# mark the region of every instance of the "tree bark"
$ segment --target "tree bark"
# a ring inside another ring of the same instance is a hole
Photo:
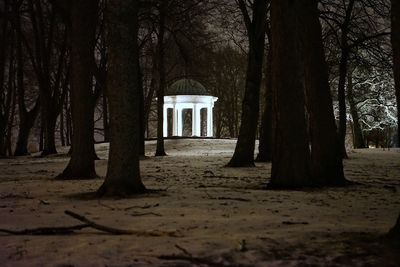
[[[400,3],[396,0],[392,0],[391,21],[391,40],[393,52],[394,72],[395,86],[395,90],[397,105],[397,144],[400,148]]]
[[[270,43],[270,48],[268,52],[267,60],[266,65],[267,63],[266,72],[266,86],[265,101],[265,105],[262,118],[260,133],[259,144],[259,152],[257,156],[256,161],[263,162],[270,162],[272,159],[272,99],[272,54],[271,41]]]
[[[139,93],[140,93],[139,98],[140,102],[139,107],[139,119],[140,135],[139,142],[140,146],[139,153],[140,157],[145,157],[145,124],[144,103],[144,96],[143,79],[142,72],[140,68],[140,62],[138,57],[138,61],[137,63],[138,67],[138,71],[139,87],[140,88]]]
[[[266,28],[267,4],[266,0],[255,0],[253,4],[253,16],[251,21],[246,5],[243,0],[238,0],[245,21],[249,42],[249,47],[245,89],[244,98],[242,104],[242,116],[238,139],[233,156],[227,166],[230,167],[254,167],[254,154],[256,134],[259,114],[259,106],[260,88],[262,77],[262,67],[264,55],[264,51]]]
[[[94,58],[94,51],[96,35],[98,0],[87,0],[83,1],[77,0],[73,0],[71,7],[71,96],[72,122],[74,126],[72,140],[72,151],[70,160],[65,170],[56,178],[61,179],[91,179],[97,177],[95,170],[94,158],[94,136],[93,138],[94,125],[93,106],[94,108],[93,81],[94,69],[95,65]]]
[[[15,104],[14,100],[13,102],[15,91],[15,59],[14,55],[15,39],[15,35],[11,31],[8,50],[9,55],[8,62],[8,74],[7,81],[4,80],[3,83],[7,82],[7,85],[1,84],[0,99],[0,158],[9,156],[8,151],[8,144],[10,136],[10,125],[12,125],[13,116],[12,115]]]
[[[314,186],[333,186],[345,184],[342,160],[334,114],[332,101],[329,84],[329,78],[322,38],[322,29],[319,21],[318,0],[305,0],[298,11],[301,22],[302,49],[304,52],[304,66],[306,94],[307,99],[306,102],[309,116],[311,143],[311,172]]]
[[[165,64],[165,49],[164,45],[165,25],[166,0],[161,0],[159,10],[159,19],[158,42],[158,65],[159,81],[157,93],[157,143],[155,156],[166,156],[165,150],[164,143],[163,129],[164,118],[164,94],[166,82]]]
[[[359,120],[359,117],[356,104],[354,98],[354,97],[352,75],[349,71],[347,81],[348,79],[347,86],[347,96],[349,104],[350,111],[353,121],[353,147],[357,149],[367,148],[366,147],[362,130]]]
[[[312,184],[310,169],[310,157],[309,144],[306,126],[304,102],[304,91],[303,87],[300,42],[300,31],[298,15],[298,10],[301,5],[300,0],[272,0],[271,5],[271,27],[273,48],[272,68],[273,100],[273,137],[272,174],[268,188],[294,188],[308,186]]]
[[[107,6],[108,10],[108,23],[107,40],[109,51],[109,60],[108,87],[113,89],[108,91],[108,96],[110,112],[110,126],[111,136],[109,156],[107,175],[103,184],[98,191],[99,196],[107,195],[110,196],[126,196],[132,194],[145,192],[146,190],[140,178],[139,157],[139,142],[140,136],[139,117],[140,91],[138,72],[138,59],[139,55],[137,39],[138,37],[138,0],[123,1],[115,0],[109,0]]]
[[[388,234],[390,238],[398,242],[400,242],[400,214],[395,225],[389,232]]]
[[[25,97],[24,74],[24,62],[22,42],[22,32],[20,20],[20,3],[16,2],[14,4],[14,21],[13,21],[16,33],[16,48],[17,70],[17,80],[16,78],[17,86],[18,100],[19,122],[19,126],[18,135],[14,156],[21,156],[29,154],[27,146],[28,146],[28,141],[31,129],[33,127],[40,108],[40,98],[38,97],[32,109],[28,111],[25,104]]]
[[[103,92],[102,100],[103,110],[103,119],[104,137],[104,142],[109,142],[110,140],[110,135],[109,122],[108,105],[108,101],[105,93]]]
[[[350,48],[348,44],[348,38],[349,26],[354,5],[355,0],[350,0],[347,7],[345,16],[344,21],[341,25],[341,37],[340,44],[341,52],[339,66],[339,74],[338,91],[339,113],[339,124],[338,131],[339,141],[339,145],[341,149],[342,158],[347,159],[348,157],[346,150],[345,142],[347,126],[346,96],[346,78],[348,70],[348,62],[350,54]]]
[[[1,39],[0,44],[0,157],[6,157],[6,138],[7,126],[9,122],[9,113],[11,97],[9,94],[11,87],[4,85],[7,83],[6,78],[7,58],[9,63],[13,61],[13,34],[10,29],[9,20],[3,15],[0,19],[1,24],[0,35]],[[2,13],[6,14],[10,12],[10,3],[6,0],[1,8]],[[12,69],[12,65],[8,64],[9,71],[8,72],[8,76],[11,76],[10,70]]]

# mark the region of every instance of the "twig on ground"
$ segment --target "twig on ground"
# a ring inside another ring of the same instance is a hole
[[[139,209],[146,209],[154,207],[158,207],[159,205],[159,203],[155,203],[157,204],[149,204],[142,206],[133,206],[124,208],[125,212],[127,210],[138,208]]]
[[[183,235],[178,231],[143,231],[127,230],[110,227],[96,223],[90,220],[83,216],[68,210],[64,213],[84,223],[82,224],[72,226],[52,227],[43,227],[27,229],[20,230],[0,229],[0,233],[4,233],[14,235],[61,235],[72,234],[79,230],[86,228],[92,228],[104,232],[115,235],[130,235],[154,237],[166,236],[175,237],[182,237]]]
[[[75,232],[73,231],[79,230],[90,227],[90,225],[88,224],[82,224],[73,226],[57,227],[42,227],[29,229],[17,230],[0,229],[0,233],[1,232],[13,235],[58,235],[71,234]]]
[[[240,198],[224,197],[219,197],[215,199],[222,200],[231,200],[244,202],[248,202],[252,201],[250,199]]]
[[[206,190],[205,192],[208,197],[209,198],[215,200],[230,200],[244,202],[249,202],[252,200],[243,198],[237,197],[239,198],[229,197],[214,197],[210,195]]]
[[[160,217],[163,215],[158,213],[152,212],[146,212],[144,213],[132,213],[129,215],[134,216],[139,216],[152,215]]]
[[[310,223],[306,222],[302,222],[288,221],[283,221],[282,224],[290,225],[294,225],[298,224],[307,225]]]
[[[181,251],[186,255],[190,257],[193,257],[193,255],[184,248],[180,246],[177,244],[175,244],[175,247]]]
[[[127,230],[114,228],[98,224],[90,220],[83,216],[68,210],[67,209],[64,213],[78,220],[88,224],[93,228],[98,230],[112,234],[119,235],[127,235],[148,236],[163,236],[180,237],[183,235],[175,231],[143,231]]]
[[[12,193],[0,196],[0,199],[6,199],[10,198],[21,199],[33,199],[33,197],[29,196],[30,195],[26,192],[25,192],[21,195]]]

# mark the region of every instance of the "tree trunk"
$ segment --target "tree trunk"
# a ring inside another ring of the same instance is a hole
[[[41,126],[43,130],[43,136],[44,140],[43,147],[42,156],[57,153],[55,142],[55,129],[57,120],[65,95],[65,90],[66,86],[62,86],[64,78],[66,81],[69,74],[68,69],[68,64],[66,64],[67,54],[67,32],[66,27],[62,27],[55,18],[56,14],[53,5],[47,5],[41,1],[27,0],[27,9],[31,23],[33,36],[33,48],[27,45],[27,49],[31,50],[31,54],[35,54],[31,58],[31,62],[37,77],[40,92],[41,114]],[[60,48],[56,47],[54,43],[61,44]],[[56,51],[57,57],[53,56]]]
[[[140,146],[139,154],[141,157],[145,157],[145,129],[144,100],[144,96],[143,79],[142,72],[140,68],[140,62],[138,57],[138,64],[137,62],[138,68],[138,73],[139,85],[140,89],[139,91],[140,95],[139,98],[140,102],[139,109],[140,107],[139,114],[139,118],[140,136],[139,140]]]
[[[12,33],[10,39],[9,55],[7,85],[1,84],[2,90],[0,97],[0,157],[6,157],[10,154],[7,153],[8,147],[8,143],[10,136],[10,127],[9,127],[12,123],[13,117],[12,115],[15,102],[13,101],[15,92],[14,93],[15,85],[15,66],[14,49],[15,41],[14,34]],[[4,90],[5,87],[8,90]]]
[[[348,38],[349,26],[352,16],[353,9],[355,0],[350,0],[347,6],[344,21],[341,25],[341,38],[340,42],[341,54],[339,64],[339,74],[338,91],[339,113],[339,124],[338,131],[339,141],[339,145],[341,149],[342,158],[347,159],[348,157],[346,150],[345,142],[347,126],[346,96],[346,78],[348,70],[348,62],[350,54],[350,48],[348,44]]]
[[[108,96],[110,112],[110,126],[111,136],[108,167],[106,178],[103,184],[98,191],[99,196],[107,195],[112,196],[126,196],[132,194],[145,192],[146,190],[140,178],[139,157],[139,138],[140,133],[139,122],[139,103],[140,91],[138,72],[139,65],[137,64],[139,55],[137,39],[138,35],[138,0],[125,1],[113,0],[109,0],[107,5],[108,9],[108,23],[107,40],[109,51],[108,87],[114,90],[108,90]]]
[[[273,140],[272,171],[271,180],[268,186],[270,188],[294,188],[312,185],[312,181],[310,171],[310,157],[309,144],[306,126],[304,102],[304,91],[303,87],[300,42],[300,30],[298,16],[298,10],[301,5],[300,0],[272,0],[271,5],[271,28],[273,44],[272,74],[273,94]]]
[[[400,242],[400,214],[395,225],[389,232],[388,234],[390,238],[398,242]]]
[[[66,145],[69,146],[71,145],[72,133],[72,126],[71,111],[69,105],[70,100],[69,102],[70,97],[68,97],[68,92],[67,95],[65,103],[65,108],[66,126]]]
[[[266,79],[265,108],[264,108],[262,120],[261,124],[259,144],[259,152],[257,156],[256,161],[263,162],[270,162],[272,159],[272,82],[272,54],[271,41],[270,43],[270,47],[267,58]]]
[[[342,158],[348,158],[346,150],[345,142],[347,125],[346,99],[346,90],[345,86],[346,82],[347,70],[348,53],[347,48],[342,48],[342,54],[340,59],[339,68],[339,80],[338,91],[339,113],[339,125],[338,129],[339,145],[341,149]]]
[[[12,55],[9,51],[9,43],[12,38],[10,38],[9,21],[5,16],[1,16],[0,19],[0,64],[0,158],[5,156],[3,152],[5,144],[6,127],[8,119],[5,115],[6,111],[6,102],[5,104],[6,90],[5,82],[6,76],[5,76],[7,65],[7,57]],[[5,0],[1,6],[0,5],[0,10],[3,14],[7,14],[9,11],[9,1]]]
[[[308,0],[303,2],[299,11],[301,22],[302,47],[304,57],[305,83],[307,100],[306,101],[309,116],[311,143],[311,172],[314,186],[333,186],[345,184],[341,152],[338,139],[332,101],[329,84],[328,70],[325,58],[325,54],[323,46],[321,25],[319,21],[318,0]]]
[[[55,132],[57,117],[54,113],[56,112],[52,109],[53,108],[47,107],[44,112],[43,110],[42,113],[43,118],[44,116],[43,135],[43,150],[41,154],[41,156],[45,156],[53,154],[57,154],[57,151],[55,143]],[[47,105],[42,102],[42,100],[40,100],[42,104],[41,106]]]
[[[14,23],[16,34],[16,48],[17,70],[17,83],[18,101],[19,121],[19,125],[18,136],[16,146],[14,153],[15,156],[23,156],[29,154],[27,146],[28,146],[28,141],[31,129],[33,127],[40,108],[40,98],[38,97],[34,106],[29,112],[27,109],[25,103],[24,71],[24,63],[22,43],[20,16],[20,7],[16,1],[14,4]]]
[[[61,179],[91,179],[97,177],[95,170],[94,158],[94,139],[93,135],[94,119],[93,113],[94,99],[93,92],[94,58],[94,52],[96,33],[97,14],[98,6],[98,0],[86,0],[84,1],[76,0],[72,2],[71,17],[71,99],[73,129],[72,148],[71,158],[65,170],[56,178]]]
[[[347,96],[349,104],[350,111],[353,121],[353,145],[355,149],[359,149],[366,148],[365,141],[364,143],[364,138],[361,126],[359,122],[359,117],[356,104],[355,104],[353,88],[352,74],[349,72],[348,76],[347,89]]]
[[[232,167],[254,167],[254,154],[256,134],[259,114],[259,106],[260,88],[262,77],[262,67],[264,55],[264,51],[266,27],[267,5],[266,0],[255,0],[253,4],[253,15],[252,22],[249,16],[246,5],[243,1],[239,0],[239,4],[246,24],[249,41],[249,47],[245,89],[244,98],[242,104],[242,115],[239,135],[233,156],[227,166]]]
[[[29,153],[28,148],[27,150],[30,132],[33,127],[40,108],[40,103],[38,99],[34,107],[29,111],[23,110],[23,108],[19,103],[19,109],[20,115],[18,136],[16,146],[14,153],[14,156],[19,156],[28,155]],[[22,95],[18,95],[19,99]],[[24,113],[23,115],[20,113]]]
[[[392,0],[391,23],[392,27],[391,32],[391,40],[393,51],[394,73],[396,98],[397,104],[397,144],[400,148],[400,4],[398,0]]]
[[[166,156],[164,145],[163,127],[164,121],[164,94],[166,82],[165,63],[164,65],[165,57],[164,39],[165,29],[165,23],[166,1],[164,0],[160,1],[159,20],[158,45],[158,60],[159,86],[157,92],[157,143],[155,156]]]
[[[108,103],[107,98],[105,93],[103,92],[102,100],[103,112],[103,119],[104,137],[104,142],[108,142],[110,141],[110,137],[109,120],[108,107]]]

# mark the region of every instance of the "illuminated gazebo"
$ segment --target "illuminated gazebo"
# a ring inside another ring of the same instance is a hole
[[[205,87],[197,81],[190,79],[181,79],[172,84],[166,91],[164,98],[164,107],[163,130],[164,137],[168,137],[168,110],[172,110],[172,136],[183,136],[183,121],[182,117],[183,110],[190,109],[192,112],[192,136],[201,136],[201,110],[206,108],[207,112],[206,120],[207,124],[206,131],[206,137],[213,137],[213,107],[218,98],[207,94]]]

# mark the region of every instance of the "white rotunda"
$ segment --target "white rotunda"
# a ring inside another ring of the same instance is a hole
[[[181,79],[172,84],[166,91],[164,98],[164,107],[163,130],[164,137],[167,137],[169,132],[168,125],[169,127],[168,118],[168,111],[172,111],[172,136],[183,136],[183,111],[189,109],[192,111],[192,136],[202,136],[201,129],[202,118],[201,113],[202,108],[207,110],[206,120],[207,124],[205,137],[213,137],[213,107],[218,98],[207,94],[205,87],[197,81],[190,79]]]

